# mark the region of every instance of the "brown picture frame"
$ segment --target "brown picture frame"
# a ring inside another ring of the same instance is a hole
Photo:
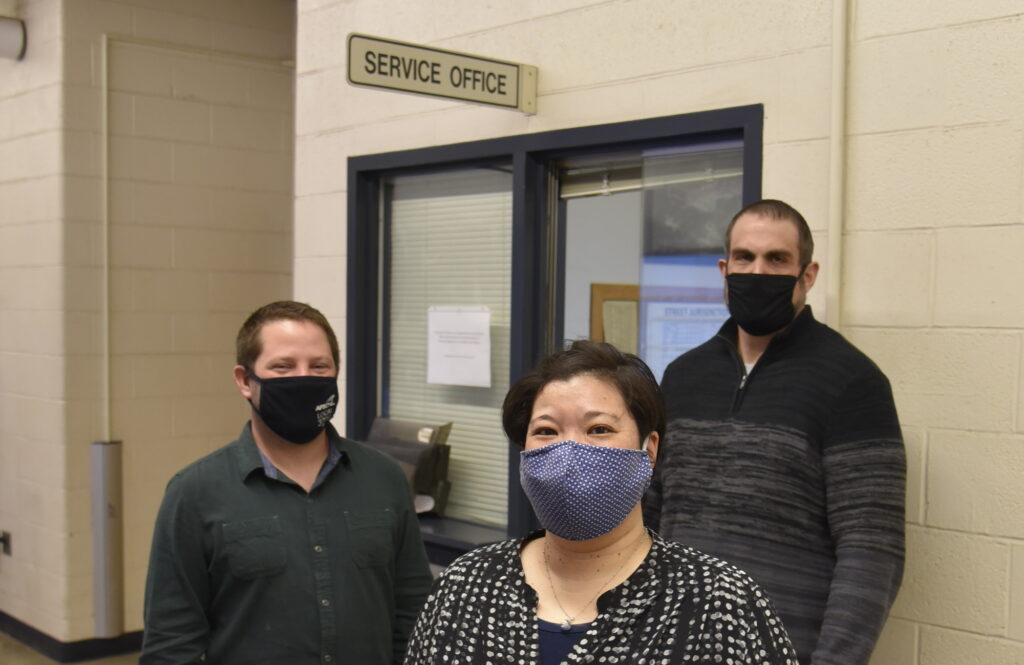
[[[607,342],[604,326],[604,315],[607,302],[615,302],[630,301],[639,303],[639,284],[603,283],[591,283],[590,322],[590,340],[601,342]],[[621,349],[627,351],[630,349]]]

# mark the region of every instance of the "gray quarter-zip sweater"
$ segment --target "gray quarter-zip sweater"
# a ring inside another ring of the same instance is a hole
[[[644,510],[649,525],[664,535],[740,566],[768,591],[784,622],[802,663],[818,665],[866,665],[902,579],[904,552],[905,450],[888,380],[875,364],[836,332],[816,321],[807,306],[787,329],[775,336],[748,376],[736,349],[736,324],[728,320],[716,337],[679,357],[667,368],[662,385],[667,407],[667,431]]]

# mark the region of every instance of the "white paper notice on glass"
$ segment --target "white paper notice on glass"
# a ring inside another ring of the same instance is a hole
[[[490,309],[485,306],[429,306],[428,311],[428,332],[427,383],[491,388],[491,376]]]

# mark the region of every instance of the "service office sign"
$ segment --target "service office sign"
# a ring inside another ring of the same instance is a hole
[[[353,33],[348,36],[348,81],[353,84],[369,86],[456,99],[516,109],[529,114],[536,113],[536,91],[537,71],[536,67],[485,58]]]

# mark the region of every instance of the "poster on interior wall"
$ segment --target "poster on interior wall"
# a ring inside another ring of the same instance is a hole
[[[490,309],[485,306],[439,306],[428,306],[427,383],[433,384],[491,388],[491,372]]]
[[[641,356],[660,382],[668,365],[680,355],[714,337],[723,323],[729,316],[728,306],[722,303],[673,301],[669,302],[645,301],[641,335],[644,343]]]

